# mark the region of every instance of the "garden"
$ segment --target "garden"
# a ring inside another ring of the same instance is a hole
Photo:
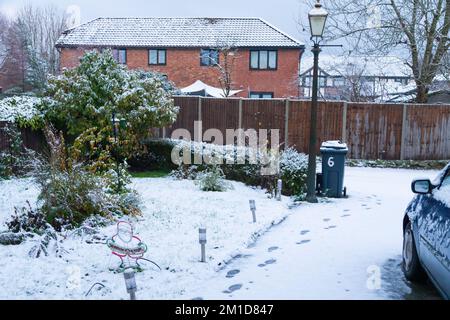
[[[242,256],[242,250],[254,243],[259,236],[288,217],[292,204],[304,198],[307,157],[291,149],[284,150],[277,159],[278,169],[276,174],[268,176],[260,174],[265,164],[259,152],[243,146],[226,146],[170,139],[158,139],[151,134],[155,128],[169,126],[175,121],[178,109],[171,98],[176,88],[161,75],[142,71],[130,71],[115,62],[110,51],[100,52],[91,51],[84,55],[78,68],[64,71],[60,76],[50,77],[43,92],[34,96],[14,96],[0,100],[0,121],[6,124],[0,128],[9,145],[0,152],[0,253],[9,259],[1,259],[0,287],[5,288],[0,297],[31,298],[124,298],[126,294],[120,273],[128,267],[135,269],[141,298],[170,298],[182,296],[185,288],[211,276],[232,260]],[[195,165],[173,162],[172,155],[174,149],[182,151],[184,158],[210,158],[219,155],[226,159],[235,159],[238,153],[244,154],[246,161],[241,164],[212,163]],[[26,128],[42,135],[45,147],[37,151],[24,147],[23,132]],[[137,239],[141,252],[131,254],[127,243],[122,249],[114,240],[122,237],[121,223],[127,225],[130,240]],[[200,262],[199,228],[206,228],[206,263]],[[249,205],[252,199],[257,207],[254,220]],[[247,160],[255,151],[256,164]],[[283,184],[281,191],[278,185],[279,178]]]

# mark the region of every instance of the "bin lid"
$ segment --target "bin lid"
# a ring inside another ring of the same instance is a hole
[[[347,144],[337,140],[334,140],[330,141],[326,141],[322,143],[321,147],[321,151],[336,151],[334,150],[343,151],[348,151],[348,149]]]

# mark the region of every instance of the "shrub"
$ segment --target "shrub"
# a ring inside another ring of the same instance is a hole
[[[299,153],[293,148],[288,148],[281,153],[280,162],[280,177],[283,182],[283,194],[288,195],[294,195],[298,197],[303,198],[306,192],[306,184],[308,163],[308,159],[307,155]]]
[[[283,181],[283,195],[294,195],[302,198],[306,189],[306,182],[308,158],[305,154],[299,153],[294,148],[289,148],[281,152],[280,156],[278,160],[279,166],[279,171],[271,175],[262,175],[260,170],[264,167],[261,154],[248,148],[232,146],[223,146],[211,144],[194,142],[188,142],[183,140],[165,139],[147,141],[146,146],[148,153],[147,159],[164,159],[163,163],[178,168],[170,174],[176,178],[187,179],[193,179],[199,173],[212,168],[214,165],[207,165],[203,163],[198,165],[181,164],[177,165],[172,163],[171,154],[174,147],[185,148],[190,151],[190,158],[192,162],[195,156],[211,157],[212,154],[222,154],[225,159],[231,159],[236,160],[238,154],[245,155],[244,160],[245,164],[226,164],[226,160],[219,167],[227,179],[243,182],[248,185],[259,186],[266,189],[271,193],[275,190],[276,182],[280,177]],[[147,166],[154,167],[158,167],[159,163],[153,163],[149,162]],[[250,163],[250,157],[256,157],[256,163]]]
[[[118,151],[117,156],[122,160],[143,151],[142,140],[149,136],[149,129],[169,125],[175,121],[178,109],[174,104],[171,94],[162,78],[149,73],[129,70],[116,62],[110,51],[106,50],[103,54],[96,51],[87,52],[81,59],[79,66],[73,69],[64,71],[62,75],[50,78],[43,102],[46,118],[57,128],[63,131],[66,136],[70,138],[69,143],[81,136],[95,134],[97,152],[88,154],[89,160],[93,161],[94,156],[100,157],[103,151],[109,152]],[[125,125],[117,128],[117,143],[113,148],[114,140],[113,136],[112,119],[113,115]],[[91,140],[84,139],[79,146]],[[81,152],[81,157],[86,154]]]
[[[232,188],[232,186],[229,182],[225,180],[225,177],[222,170],[217,166],[213,166],[198,174],[194,183],[199,186],[202,191],[209,191],[222,192]]]
[[[15,208],[15,213],[10,220],[5,223],[9,231],[16,233],[23,232],[27,232],[41,234],[50,227],[45,218],[45,215],[39,210],[33,210],[29,202],[27,200],[27,207],[22,207],[21,209]]]
[[[139,207],[140,203],[137,194],[133,191],[125,188],[123,193],[118,194],[113,192],[115,187],[110,176],[100,175],[93,173],[80,163],[73,162],[67,155],[64,139],[61,133],[57,135],[52,129],[46,128],[45,133],[50,150],[50,158],[37,157],[33,162],[34,169],[33,176],[41,188],[39,198],[40,209],[49,223],[58,231],[80,225],[86,219],[96,215],[111,218],[116,215],[135,215],[140,214]]]
[[[42,102],[43,101],[39,98],[31,96],[14,96],[0,100],[0,121],[6,121],[15,123],[21,127],[30,127],[34,129],[42,128],[44,124],[43,115],[39,109]]]

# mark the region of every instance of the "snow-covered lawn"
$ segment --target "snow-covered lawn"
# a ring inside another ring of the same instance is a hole
[[[133,186],[141,195],[145,206],[142,217],[132,221],[138,236],[147,244],[149,249],[145,257],[154,261],[164,269],[160,272],[149,264],[144,265],[145,271],[137,274],[136,278],[139,288],[137,294],[139,299],[165,298],[183,298],[185,290],[212,277],[231,259],[237,256],[271,226],[283,220],[291,212],[287,207],[289,199],[285,198],[280,202],[268,198],[264,191],[248,187],[240,183],[232,182],[234,189],[226,192],[203,192],[191,181],[185,180],[181,181],[168,178],[147,179],[133,179]],[[0,246],[0,299],[83,299],[92,285],[97,282],[101,283],[106,287],[98,292],[95,288],[87,298],[127,299],[127,294],[125,290],[123,276],[109,271],[109,267],[118,265],[118,258],[113,256],[105,244],[92,242],[89,236],[82,237],[73,235],[60,244],[67,252],[60,259],[52,255],[36,259],[28,257],[28,252],[34,244],[32,240],[18,246]],[[38,191],[29,179],[16,179],[0,182],[0,230],[5,228],[3,224],[13,212],[14,206],[23,206],[28,199],[34,206]],[[200,263],[200,246],[198,242],[198,230],[201,226],[207,228],[208,242],[206,246],[207,263]],[[252,223],[252,216],[249,207],[249,199],[256,199],[257,213],[257,223]],[[102,228],[101,233],[109,237],[115,234],[116,226]]]

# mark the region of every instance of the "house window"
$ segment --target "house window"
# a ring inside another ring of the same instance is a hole
[[[120,64],[126,64],[127,62],[127,50],[125,49],[113,49],[112,52],[114,59]]]
[[[323,87],[322,88],[327,86],[326,84],[326,80],[327,78],[323,76],[319,76],[319,87]]]
[[[150,49],[149,52],[149,65],[166,65],[166,50],[164,49]]]
[[[201,49],[200,58],[200,65],[203,66],[214,66],[218,64],[219,62],[219,54],[218,50],[212,49]]]
[[[273,70],[277,69],[277,51],[275,50],[251,50],[250,53],[250,69],[259,70]]]
[[[249,97],[249,98],[254,99],[272,99],[274,95],[273,92],[250,92]]]
[[[333,85],[335,87],[341,87],[345,85],[345,82],[343,78],[336,78],[332,81],[334,82]]]

